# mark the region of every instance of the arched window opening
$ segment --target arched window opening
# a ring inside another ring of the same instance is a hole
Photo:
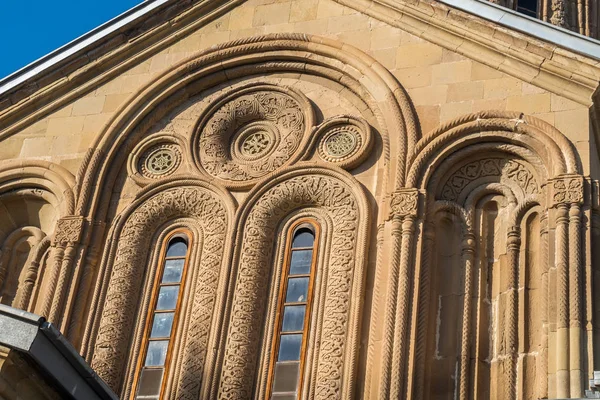
[[[515,8],[517,12],[521,13],[534,18],[537,18],[538,4],[538,0],[515,0]]]
[[[161,253],[160,265],[158,269],[152,291],[152,295],[140,355],[137,366],[133,400],[161,400],[169,367],[173,341],[177,324],[182,295],[189,255],[189,234],[179,231],[172,234],[165,240]]]
[[[310,320],[313,290],[313,285],[316,269],[318,234],[318,227],[314,220],[301,220],[292,226],[287,237],[285,261],[281,277],[273,341],[271,363],[269,370],[269,399],[297,400],[301,394],[302,381]]]

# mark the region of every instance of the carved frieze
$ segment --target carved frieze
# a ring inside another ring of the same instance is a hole
[[[509,180],[516,183],[521,188],[525,194],[537,194],[539,191],[539,186],[534,175],[524,163],[513,159],[503,158],[486,158],[467,163],[449,176],[441,191],[441,199],[451,201],[456,201],[461,194],[467,187],[470,183],[482,178],[497,177],[498,181]]]

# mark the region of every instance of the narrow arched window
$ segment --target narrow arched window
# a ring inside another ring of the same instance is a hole
[[[538,0],[515,0],[515,8],[517,12],[527,15],[534,18],[537,18],[538,12]]]
[[[161,260],[154,283],[150,305],[139,360],[137,366],[133,399],[140,400],[161,400],[169,367],[173,341],[175,336],[178,318],[189,255],[190,238],[187,232],[178,231],[168,236],[163,245],[161,252]]]
[[[312,301],[313,285],[316,269],[318,234],[318,226],[313,220],[301,220],[292,226],[286,242],[286,254],[280,283],[272,350],[271,364],[269,370],[269,398],[287,400],[300,398],[303,377]]]

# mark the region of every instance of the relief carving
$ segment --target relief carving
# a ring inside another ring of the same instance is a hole
[[[553,206],[560,204],[583,204],[584,188],[583,176],[562,176],[552,181],[552,202]]]
[[[65,246],[68,244],[74,244],[80,241],[83,229],[84,221],[83,217],[66,217],[61,219],[57,223],[56,232],[54,238],[54,245],[60,245]]]
[[[390,206],[392,215],[401,216],[413,215],[417,215],[418,205],[418,190],[414,189],[400,189],[392,194]]]
[[[227,182],[236,183],[252,181],[278,169],[287,163],[306,140],[305,135],[313,124],[313,111],[309,101],[303,94],[288,88],[265,84],[251,84],[223,95],[211,105],[200,119],[192,144],[197,164],[208,174]]]
[[[314,392],[316,399],[329,399],[342,398],[343,369],[349,367],[347,361],[353,345],[349,337],[349,320],[352,300],[360,294],[352,293],[360,218],[357,198],[348,185],[329,176],[317,175],[295,176],[278,184],[266,191],[253,206],[246,220],[239,260],[239,267],[218,398],[237,399],[247,399],[252,397],[260,341],[263,324],[256,322],[263,320],[267,303],[269,279],[273,260],[273,247],[278,225],[290,212],[302,207],[319,207],[331,216],[333,229],[330,252],[325,256],[324,274],[327,278],[326,286],[317,304],[323,304],[324,310],[322,328],[316,340],[319,345],[314,359],[317,364]]]
[[[456,201],[465,188],[472,182],[478,179],[488,177],[499,177],[501,181],[506,179],[515,182],[522,189],[525,194],[537,194],[539,191],[539,187],[534,175],[523,163],[512,159],[498,158],[488,158],[467,163],[452,174],[447,180],[441,191],[441,199],[451,201]]]
[[[189,327],[181,361],[183,374],[180,381],[177,394],[178,398],[198,398],[207,346],[209,329],[228,220],[225,206],[216,194],[206,188],[198,187],[176,187],[158,193],[139,206],[127,219],[119,236],[113,267],[92,361],[92,366],[112,389],[118,390],[122,382],[124,371],[129,355],[129,346],[136,318],[139,312],[138,307],[149,252],[153,235],[161,224],[172,219],[184,216],[194,218],[202,229],[203,243],[196,291],[193,295],[193,302]]]

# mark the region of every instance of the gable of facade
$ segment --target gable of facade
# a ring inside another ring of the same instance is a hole
[[[204,1],[188,7],[174,1],[147,19],[110,38],[104,46],[85,49],[85,65],[35,77],[2,95],[0,121],[0,272],[1,302],[49,317],[121,398],[394,398],[465,399],[582,397],[598,361],[596,315],[598,176],[599,172],[595,99],[600,73],[598,60],[436,2],[333,0],[273,1]],[[309,245],[294,244],[301,234],[313,236]],[[300,313],[292,330],[286,313]],[[284,349],[296,354],[283,360]],[[584,43],[597,52],[597,42]]]

